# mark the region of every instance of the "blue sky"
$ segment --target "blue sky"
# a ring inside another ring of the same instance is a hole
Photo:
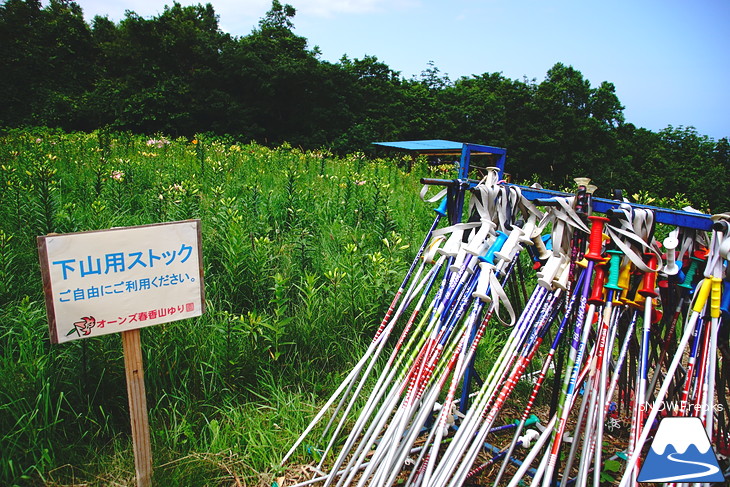
[[[596,87],[603,81],[614,82],[627,121],[657,132],[667,126],[693,126],[701,134],[717,139],[730,136],[730,0],[615,0],[611,1],[573,0],[280,0],[296,7],[295,32],[322,50],[322,59],[335,62],[344,54],[356,59],[372,54],[406,78],[421,74],[430,61],[453,80],[462,76],[498,72],[509,78],[543,80],[548,69],[557,62],[573,66]],[[270,0],[212,0],[223,30],[237,36],[249,34],[270,7]],[[159,13],[173,0],[77,0],[88,21],[95,15],[107,15],[114,21],[122,19],[126,9],[148,18]],[[181,0],[183,5],[207,2]]]

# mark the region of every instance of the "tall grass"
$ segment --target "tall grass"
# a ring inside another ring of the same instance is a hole
[[[359,154],[337,158],[325,152],[306,152],[287,146],[271,149],[226,138],[170,139],[104,132],[69,134],[43,130],[8,132],[0,139],[0,302],[0,485],[130,485],[134,480],[120,339],[113,335],[53,346],[49,343],[35,242],[36,235],[201,218],[207,311],[201,318],[142,330],[156,478],[163,485],[264,485],[276,475],[277,461],[312,416],[315,407],[360,354],[374,330],[433,216],[429,207],[418,200],[419,178],[428,175],[424,163],[405,174],[393,160],[370,160]]]

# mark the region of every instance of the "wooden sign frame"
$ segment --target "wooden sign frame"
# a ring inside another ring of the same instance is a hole
[[[202,251],[200,220],[181,221],[38,237],[38,248],[51,341],[55,343],[119,332],[203,315],[205,304],[203,282]]]

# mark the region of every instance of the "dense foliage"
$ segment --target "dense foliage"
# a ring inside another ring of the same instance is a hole
[[[294,33],[294,8],[274,0],[271,9],[249,35],[235,37],[221,31],[212,5],[182,6],[176,2],[157,17],[146,19],[130,11],[119,24],[99,16],[87,25],[77,4],[68,0],[51,0],[44,8],[39,0],[7,0],[0,8],[0,45],[4,54],[0,66],[4,79],[4,102],[0,107],[0,127],[43,126],[89,131],[101,128],[192,137],[195,133],[234,134],[238,139],[273,146],[286,142],[303,149],[328,148],[337,154],[370,149],[371,141],[440,138],[489,144],[509,148],[510,169],[517,180],[536,179],[548,185],[560,185],[574,176],[591,176],[606,197],[614,187],[628,192],[647,191],[661,195],[684,193],[697,208],[712,212],[730,209],[726,172],[730,162],[730,147],[725,137],[717,142],[692,128],[668,127],[657,134],[624,121],[623,108],[610,81],[593,87],[576,68],[557,62],[542,81],[508,79],[496,72],[451,80],[430,64],[418,78],[406,79],[372,55],[353,60],[345,56],[337,63],[323,61],[308,40]]]

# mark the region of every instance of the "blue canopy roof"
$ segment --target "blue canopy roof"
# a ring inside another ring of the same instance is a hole
[[[506,150],[496,147],[467,143],[437,139],[430,140],[401,141],[389,142],[374,142],[373,144],[388,148],[413,152],[418,154],[429,155],[461,155],[463,148],[467,148],[471,156],[478,155],[485,155],[506,154]]]
[[[446,140],[434,139],[432,140],[400,141],[394,142],[374,142],[373,144],[386,147],[403,150],[421,152],[441,152],[460,153],[464,143]]]

